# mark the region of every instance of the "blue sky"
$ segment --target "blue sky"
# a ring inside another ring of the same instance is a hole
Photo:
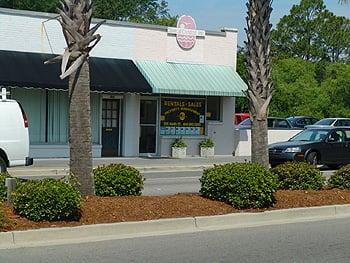
[[[193,16],[196,20],[199,29],[209,30],[213,30],[217,31],[223,27],[233,27],[239,29],[239,43],[241,46],[245,38],[244,28],[245,28],[246,5],[246,0],[167,0],[169,4],[170,13],[181,15],[185,14]],[[293,4],[298,4],[300,0],[274,0],[273,5],[274,10],[270,21],[275,25],[283,15],[288,14],[290,9]],[[336,14],[339,15],[350,17],[350,4],[346,5],[342,5],[338,4],[338,0],[325,0],[326,7]]]

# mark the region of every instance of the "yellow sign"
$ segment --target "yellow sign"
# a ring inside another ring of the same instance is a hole
[[[184,121],[186,117],[186,114],[183,112],[182,111],[179,115],[179,119],[182,121]]]
[[[161,106],[160,135],[185,135],[192,136],[205,135],[205,121],[206,117],[205,108],[206,103],[204,98],[163,98],[161,102]]]

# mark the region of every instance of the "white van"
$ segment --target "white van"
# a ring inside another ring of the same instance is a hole
[[[27,166],[33,164],[33,159],[29,157],[29,141],[28,122],[27,117],[25,113],[19,103],[14,100],[10,100],[6,98],[6,89],[3,88],[1,92],[0,103],[0,172],[5,172],[8,167],[17,166]]]

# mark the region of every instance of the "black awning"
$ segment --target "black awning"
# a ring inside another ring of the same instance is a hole
[[[62,80],[59,78],[60,72],[60,64],[43,65],[45,61],[56,55],[23,52],[11,51],[0,51],[0,86],[26,87],[52,89],[68,89],[68,79]],[[90,57],[90,63],[91,89],[94,91],[117,92],[152,93],[151,87],[133,62],[129,60],[102,58],[98,58]]]

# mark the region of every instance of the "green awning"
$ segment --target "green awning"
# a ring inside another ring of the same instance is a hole
[[[234,97],[244,96],[243,91],[247,89],[247,86],[232,66],[222,66],[198,64],[173,63],[153,61],[136,61],[135,63],[152,88],[153,93],[162,94],[190,95],[209,96],[236,96]]]

